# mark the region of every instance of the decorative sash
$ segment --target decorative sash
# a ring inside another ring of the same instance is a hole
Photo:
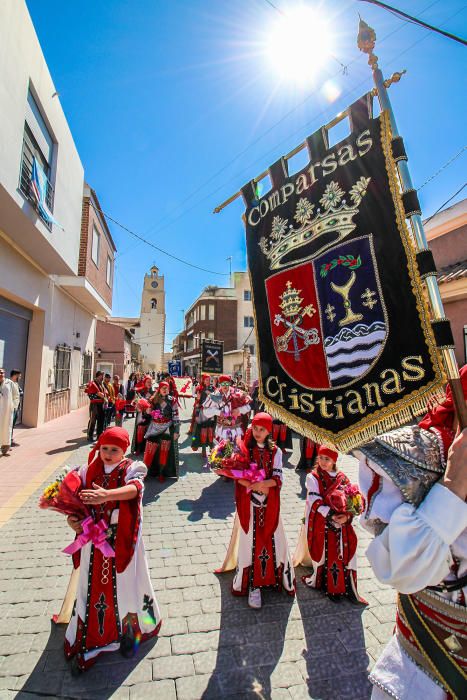
[[[467,674],[463,668],[467,668],[467,609],[425,591],[411,595],[399,594],[398,599],[397,634],[402,646],[408,654],[426,673],[440,682],[447,692],[455,699],[466,698]]]

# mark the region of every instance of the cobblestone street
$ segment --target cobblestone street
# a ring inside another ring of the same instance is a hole
[[[140,646],[134,659],[125,661],[117,652],[100,659],[95,667],[75,679],[62,653],[65,627],[51,625],[51,616],[60,609],[71,571],[71,560],[60,552],[73,537],[62,516],[37,509],[38,490],[6,522],[0,530],[0,699],[53,697],[57,698],[122,699],[152,698],[188,700],[203,698],[319,698],[323,700],[364,700],[371,695],[366,673],[391,635],[395,617],[394,593],[376,581],[363,554],[368,540],[359,527],[359,591],[370,602],[368,608],[357,608],[346,602],[335,605],[317,593],[305,589],[299,578],[305,572],[297,568],[298,591],[294,602],[284,594],[266,593],[261,611],[250,610],[245,598],[235,598],[230,594],[231,574],[214,575],[213,570],[221,564],[228,545],[234,512],[233,485],[217,478],[201,468],[201,455],[191,452],[186,411],[181,440],[180,481],[147,481],[144,499],[144,539],[154,586],[163,618],[160,638]],[[298,442],[294,440],[295,450],[284,467],[285,482],[282,494],[282,516],[292,552],[296,544],[304,506],[304,472],[293,471],[298,459]],[[84,462],[90,448],[84,445],[65,460],[68,466]],[[356,481],[356,461],[346,457],[340,465]],[[0,459],[0,470],[8,469],[8,459]],[[124,423],[131,432],[132,420]]]

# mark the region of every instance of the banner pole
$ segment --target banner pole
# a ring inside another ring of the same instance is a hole
[[[388,112],[393,138],[400,136],[386,85],[381,70],[378,65],[378,58],[373,52],[376,41],[376,32],[360,18],[357,45],[360,50],[368,55],[368,63],[372,69],[373,77],[381,110]],[[441,347],[440,350],[453,396],[454,404],[460,428],[467,428],[467,405],[465,400],[454,350],[450,347]],[[442,320],[446,318],[435,272],[431,272],[424,280],[433,314],[433,320]],[[420,213],[411,213],[409,217],[412,232],[418,251],[427,250],[428,244]],[[406,159],[399,159],[396,164],[403,192],[415,191]]]

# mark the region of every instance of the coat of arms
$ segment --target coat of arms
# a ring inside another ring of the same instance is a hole
[[[386,310],[381,290],[371,236],[362,236],[347,242],[343,240],[356,227],[351,218],[359,211],[357,207],[365,193],[369,180],[362,177],[350,191],[352,206],[348,206],[343,198],[344,194],[336,182],[330,183],[321,201],[325,211],[319,211],[312,221],[313,206],[307,208],[300,200],[295,219],[302,223],[298,233],[293,227],[287,233],[286,222],[278,233],[276,220],[269,247],[263,239],[259,245],[273,268],[281,268],[285,257],[290,261],[308,241],[307,233],[312,232],[316,241],[314,250],[305,261],[272,275],[265,282],[274,347],[278,361],[290,377],[305,388],[326,389],[347,386],[368,372],[381,354],[388,332]]]

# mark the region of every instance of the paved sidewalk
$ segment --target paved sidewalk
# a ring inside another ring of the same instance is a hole
[[[14,431],[14,438],[18,445],[10,450],[7,456],[0,456],[0,472],[2,476],[2,488],[0,492],[0,526],[9,518],[56,468],[80,446],[87,444],[86,431],[89,407],[83,407],[54,420],[47,422],[36,428],[16,427]]]
[[[366,673],[392,632],[395,614],[394,593],[376,581],[363,554],[368,537],[359,529],[359,589],[370,605],[364,610],[343,602],[338,606],[298,583],[297,598],[293,602],[284,594],[266,593],[261,611],[250,610],[245,599],[230,595],[231,574],[214,575],[213,570],[222,563],[230,535],[234,511],[233,486],[202,470],[200,456],[190,452],[186,421],[182,432],[181,477],[178,482],[170,480],[163,484],[150,480],[145,484],[144,537],[154,587],[164,618],[159,639],[141,645],[134,659],[125,661],[118,653],[110,654],[79,678],[72,677],[62,649],[65,628],[51,625],[50,616],[59,610],[71,571],[70,561],[60,551],[71,540],[71,531],[58,514],[37,510],[38,491],[0,528],[0,700],[42,698],[124,699],[153,698],[187,700],[222,698],[365,700],[371,695]],[[303,477],[293,470],[298,457],[297,448],[289,461],[282,496],[282,515],[292,551],[295,546],[303,511]],[[89,449],[82,445],[65,463],[84,463]],[[356,477],[356,461],[345,457],[344,468],[354,481]],[[79,431],[66,437],[71,440],[82,437]],[[297,581],[304,571],[296,569]]]

